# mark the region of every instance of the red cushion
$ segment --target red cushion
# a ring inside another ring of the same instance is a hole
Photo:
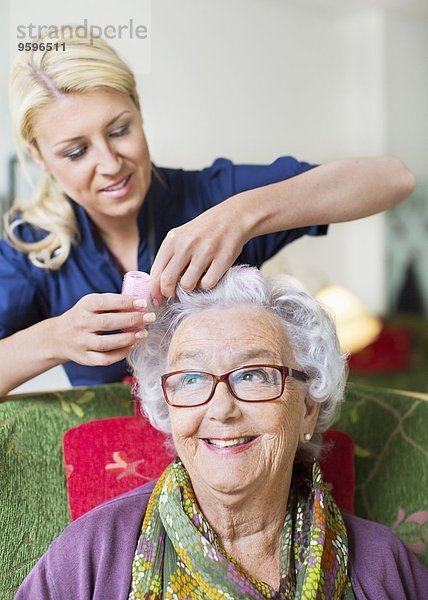
[[[322,469],[325,481],[339,507],[352,513],[354,512],[355,477],[354,466],[354,443],[352,437],[347,433],[334,429],[330,429],[323,434],[325,449],[322,453],[320,460],[321,469]]]
[[[80,425],[66,432],[63,438],[63,449],[68,491],[68,500],[72,521],[104,501],[128,491],[158,477],[166,467],[174,458],[174,454],[168,451],[164,444],[166,437],[150,425],[148,421],[140,417],[132,417],[124,416],[91,421]]]
[[[150,425],[145,418],[135,417],[119,417],[97,420],[82,424],[66,432],[63,438],[63,449],[67,480],[69,508],[73,520],[105,501],[158,477],[174,457],[165,446],[166,437]],[[326,480],[338,505],[346,510],[353,511],[354,484],[353,455],[353,442],[349,435],[339,431],[329,430],[325,435],[326,440],[333,443],[321,461],[321,466]]]

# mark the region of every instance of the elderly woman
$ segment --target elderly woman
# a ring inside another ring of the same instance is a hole
[[[178,457],[156,481],[104,504],[70,525],[52,546],[20,588],[16,598],[89,599],[226,599],[301,598],[394,600],[427,598],[428,573],[387,528],[349,515],[342,515],[323,483],[317,460],[322,433],[330,424],[342,398],[346,369],[331,318],[313,298],[284,282],[269,285],[255,268],[233,267],[211,291],[178,292],[178,298],[161,310],[148,338],[135,349],[130,359],[140,386],[144,410],[155,427],[171,433]]]

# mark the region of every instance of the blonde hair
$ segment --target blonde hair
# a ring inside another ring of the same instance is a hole
[[[38,42],[65,43],[65,51],[33,51],[20,53],[12,66],[9,91],[13,125],[16,138],[18,157],[25,171],[23,141],[37,148],[35,133],[35,124],[38,111],[63,94],[82,93],[96,89],[105,88],[127,94],[140,111],[140,106],[134,75],[128,66],[103,39],[91,37],[88,32],[87,37],[76,37],[74,25],[60,28],[61,36],[54,39],[48,34]],[[45,174],[35,196],[29,200],[15,199],[13,206],[5,217],[5,230],[8,241],[16,248],[27,254],[32,262],[42,268],[57,269],[67,260],[72,244],[77,243],[79,235],[78,227],[71,203],[52,174]],[[34,243],[24,243],[15,232],[16,228],[25,222],[48,232],[43,239]]]

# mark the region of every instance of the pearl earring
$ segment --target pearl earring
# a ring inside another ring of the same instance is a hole
[[[310,433],[305,433],[304,435],[304,439],[307,443],[308,442],[311,440],[312,436],[312,434]]]

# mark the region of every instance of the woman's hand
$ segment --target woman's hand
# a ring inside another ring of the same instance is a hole
[[[378,213],[402,201],[415,189],[415,177],[398,158],[390,157],[344,159],[331,162],[280,182],[241,192],[203,213],[188,223],[169,232],[159,250],[152,268],[152,298],[161,303],[162,296],[173,297],[178,280],[185,290],[193,290],[198,284],[205,289],[214,286],[239,255],[244,244],[252,238],[270,233],[302,227],[348,221]]]
[[[170,230],[159,249],[151,270],[152,284],[151,292],[153,300],[162,303],[162,296],[167,298],[175,296],[176,285],[179,281],[184,290],[192,291],[199,283],[202,288],[209,289],[215,285],[240,254],[244,245],[250,238],[249,226],[233,197],[209,209],[191,221],[179,227]]]
[[[156,320],[154,313],[142,312],[146,307],[146,301],[121,294],[106,293],[104,294],[91,294],[83,297],[69,310],[57,317],[49,318],[0,340],[0,397],[30,379],[48,370],[69,360],[88,366],[106,366],[122,360],[138,342],[148,334],[144,326]],[[118,333],[105,334],[112,331]]]
[[[62,315],[52,320],[53,329],[52,333],[56,346],[55,356],[62,362],[71,360],[79,364],[90,366],[108,366],[125,358],[136,343],[147,335],[146,325],[155,321],[155,313],[141,312],[146,308],[147,304],[145,300],[119,294],[109,293],[103,294],[90,294],[83,297],[69,310]],[[117,333],[105,334],[113,331]]]

